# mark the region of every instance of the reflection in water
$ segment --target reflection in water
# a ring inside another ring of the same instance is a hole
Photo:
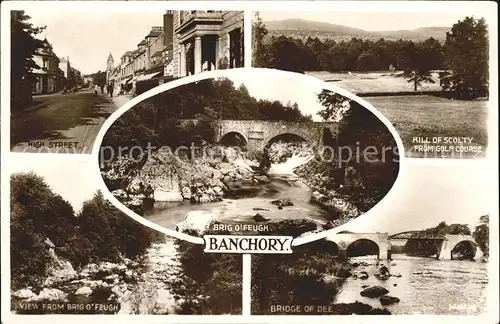
[[[401,278],[392,276],[386,281],[379,280],[373,275],[377,268],[376,261],[373,256],[351,258],[356,261],[366,261],[371,264],[360,268],[356,270],[367,271],[370,275],[368,279],[362,280],[350,278],[345,281],[335,299],[335,303],[344,303],[358,301],[377,307],[381,306],[378,299],[367,298],[360,295],[363,285],[380,285],[389,290],[389,296],[398,297],[401,301],[388,307],[392,314],[436,314],[467,315],[480,314],[484,312],[486,305],[485,290],[488,281],[487,272],[487,263],[474,261],[437,260],[433,258],[412,257],[404,255],[393,255],[393,261],[389,262],[389,267],[391,274],[402,274]]]

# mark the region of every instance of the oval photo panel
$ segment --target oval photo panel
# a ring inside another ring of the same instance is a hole
[[[155,88],[135,98],[112,115],[99,133],[94,153],[97,157],[105,195],[128,215],[142,223],[175,237],[200,244],[205,234],[284,235],[321,238],[324,233],[359,217],[370,217],[369,211],[387,195],[396,181],[400,167],[401,140],[391,124],[369,104],[342,89],[305,75],[268,69],[236,69],[210,72],[173,81]]]

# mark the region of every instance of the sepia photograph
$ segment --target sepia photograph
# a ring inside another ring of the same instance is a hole
[[[120,202],[152,222],[165,228],[199,236],[209,233],[252,233],[265,235],[270,233],[296,236],[331,229],[358,217],[379,203],[393,187],[399,172],[398,146],[394,135],[379,117],[356,101],[327,89],[322,89],[323,82],[292,73],[258,69],[242,69],[214,77],[185,84],[156,94],[137,104],[120,115],[106,131],[99,149],[99,167],[106,187]]]
[[[321,12],[305,11],[260,11],[254,13],[252,33],[252,66],[285,70],[314,76],[352,92],[365,99],[388,118],[401,135],[407,158],[484,158],[488,145],[487,128],[489,97],[489,24],[483,17],[489,13],[471,6],[468,12],[451,10],[445,12],[433,11],[424,11],[415,5],[415,11],[359,11],[345,12],[325,11]]]
[[[89,160],[60,159],[56,156],[38,155],[35,160],[27,155],[18,155],[17,164],[11,166],[10,184],[11,188],[10,260],[11,311],[15,314],[112,314],[173,315],[209,315],[240,314],[242,306],[242,267],[241,256],[228,254],[204,254],[202,245],[175,239],[141,224],[128,216],[106,200],[96,186],[95,173]]]
[[[361,217],[346,224],[339,233],[328,235],[323,239],[294,247],[293,254],[276,256],[258,255],[252,256],[252,314],[279,315],[346,315],[351,314],[374,315],[412,315],[416,314],[435,315],[481,315],[487,311],[487,299],[489,256],[489,205],[492,197],[478,192],[474,189],[483,184],[489,176],[484,163],[459,166],[426,166],[406,165],[402,172],[404,176],[404,187],[393,195],[391,203],[382,205],[368,218]],[[432,185],[427,179],[432,176]]]
[[[44,153],[77,153],[90,154],[97,134],[107,117],[132,98],[156,86],[173,80],[206,71],[244,67],[243,11],[181,11],[151,9],[138,7],[137,11],[111,11],[109,6],[103,8],[84,2],[78,4],[84,14],[75,16],[73,10],[54,10],[48,7],[32,8],[26,3],[27,10],[11,10],[11,150],[15,152]]]

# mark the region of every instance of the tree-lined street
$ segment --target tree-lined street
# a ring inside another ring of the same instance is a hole
[[[100,129],[107,117],[113,113],[117,108],[129,100],[129,96],[118,96],[111,98],[106,94],[100,93],[96,96],[93,90],[85,89],[75,93],[65,94],[60,93],[49,95],[34,97],[33,104],[30,108],[20,112],[11,114],[11,149],[15,152],[39,152],[62,153],[91,153],[94,142]]]

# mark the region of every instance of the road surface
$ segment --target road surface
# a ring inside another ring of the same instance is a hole
[[[66,94],[57,94],[34,97],[34,104],[24,111],[12,114],[11,121],[11,151],[16,152],[59,153],[69,153],[90,154],[97,135],[107,117],[113,113],[116,109],[130,99],[128,96],[119,96],[111,98],[106,94],[99,94],[95,96],[94,92],[89,90],[82,90],[76,93]]]

